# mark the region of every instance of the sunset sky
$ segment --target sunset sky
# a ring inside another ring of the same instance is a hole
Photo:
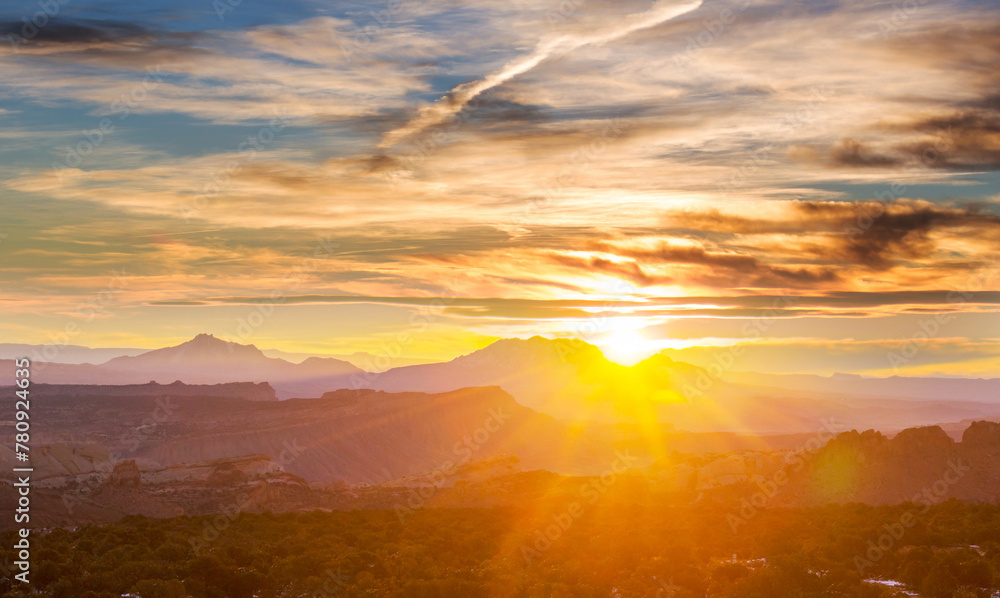
[[[48,4],[20,0],[3,4],[0,59],[0,341],[154,348],[182,341],[202,332],[264,348],[305,353],[386,352],[428,359],[450,359],[502,337],[579,336],[627,358],[664,349],[675,359],[709,364],[726,345],[749,344],[735,370],[996,376],[1000,361],[1000,6],[993,0],[942,3],[933,1],[634,0],[396,0],[381,2],[154,0],[108,7],[104,2],[52,0],[57,12],[36,29],[25,27]],[[917,350],[902,364],[889,358],[910,346]]]

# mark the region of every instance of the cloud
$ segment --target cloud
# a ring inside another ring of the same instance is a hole
[[[854,139],[844,139],[830,150],[830,166],[868,167],[881,168],[901,165],[902,159],[871,152],[859,141]]]
[[[918,167],[949,170],[1000,170],[1000,112],[966,110],[929,117],[921,117],[906,123],[896,123],[881,127],[888,133],[918,138],[904,140],[898,139],[888,140],[890,147],[877,151],[858,139],[847,138],[828,148],[793,147],[789,156],[800,161],[812,162],[835,168],[894,169]]]
[[[0,22],[0,35],[5,36],[12,35],[23,38],[23,43],[31,45],[69,45],[87,47],[95,47],[100,45],[115,46],[126,44],[147,43],[165,38],[189,42],[200,36],[193,32],[182,33],[154,30],[138,24],[118,21],[79,20],[53,19],[42,27],[38,27],[30,38],[22,36],[24,22]]]
[[[821,266],[788,266],[764,263],[760,258],[747,253],[710,251],[701,245],[660,243],[653,247],[636,247],[623,244],[598,242],[593,245],[598,250],[634,260],[636,266],[653,264],[694,266],[695,270],[686,269],[684,275],[674,274],[678,281],[725,288],[744,287],[774,287],[785,288],[803,286],[811,286],[838,281],[840,277],[834,268]],[[646,283],[662,281],[650,279]]]
[[[702,4],[701,0],[677,5],[673,0],[657,0],[651,8],[644,12],[628,15],[618,22],[590,33],[553,36],[540,41],[533,52],[526,56],[510,61],[499,70],[479,80],[457,86],[443,98],[432,104],[421,107],[417,115],[404,126],[387,132],[378,145],[379,149],[389,149],[402,140],[428,128],[445,122],[460,111],[470,102],[484,92],[502,84],[513,78],[528,72],[551,57],[564,55],[587,45],[607,43],[637,31],[658,25],[694,10]]]
[[[933,260],[939,246],[962,237],[980,242],[984,248],[1000,239],[1000,216],[979,209],[937,205],[929,202],[901,200],[885,204],[876,202],[798,202],[794,204],[810,222],[829,220],[841,223],[844,234],[831,257],[876,270],[887,270],[906,260]],[[953,266],[961,267],[960,261]]]
[[[126,98],[130,113],[178,113],[217,123],[243,123],[270,119],[279,107],[301,124],[332,123],[374,114],[384,109],[401,109],[405,93],[425,89],[419,76],[430,67],[387,58],[372,50],[361,69],[347,60],[338,42],[345,42],[354,34],[349,21],[321,17],[281,27],[265,26],[242,31],[174,31],[137,24],[95,19],[52,21],[31,40],[12,49],[8,43],[0,48],[0,58],[13,79],[19,81],[18,96],[40,104],[59,102],[89,105],[101,116],[113,113],[113,101]],[[380,39],[382,51],[390,54],[398,48],[392,43],[412,44],[420,37],[396,32]],[[154,84],[144,87],[141,101],[127,101],[150,68],[159,74]]]
[[[886,38],[878,22],[892,17],[891,2],[753,2],[722,28],[710,25],[736,3],[707,2],[682,18],[659,21],[677,6],[643,0],[521,5],[492,1],[411,3],[360,38],[373,18],[366,8],[332,14],[315,4],[289,7],[279,24],[263,24],[251,11],[233,15],[221,29],[216,19],[127,23],[83,7],[18,49],[0,48],[6,74],[0,97],[19,112],[4,115],[3,184],[3,272],[16,312],[57,310],[103,285],[104,269],[135,264],[135,285],[125,299],[156,321],[174,305],[196,318],[194,304],[243,310],[239,299],[262,299],[311,252],[316,236],[330,236],[343,246],[317,266],[290,304],[309,312],[310,334],[320,311],[364,303],[404,311],[426,297],[490,298],[457,302],[441,316],[452,326],[548,325],[596,312],[608,300],[618,311],[672,319],[665,333],[709,334],[718,321],[760,316],[783,294],[803,301],[779,312],[786,321],[829,320],[825,335],[861,334],[851,320],[887,320],[943,311],[984,315],[994,303],[948,304],[945,291],[987,276],[1000,239],[996,183],[1000,49],[996,6],[925,4]],[[51,167],[143,79],[147,66],[159,66],[163,76],[81,167],[56,174]],[[226,172],[240,145],[282,107],[291,125],[235,172]],[[226,181],[186,223],[179,211],[218,180]],[[387,321],[357,317],[349,323],[381,330]]]

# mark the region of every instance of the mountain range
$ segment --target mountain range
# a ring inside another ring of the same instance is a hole
[[[341,359],[313,357],[297,363],[265,355],[260,349],[202,334],[182,344],[131,356],[118,356],[99,365],[85,364],[35,363],[33,380],[53,384],[143,384],[154,381],[165,385],[179,380],[191,384],[245,382],[270,383],[279,399],[317,398],[334,389],[369,389],[397,392],[442,393],[470,387],[501,387],[521,405],[561,420],[605,423],[654,421],[689,431],[728,431],[767,434],[810,432],[818,428],[830,418],[847,427],[876,427],[887,432],[915,426],[997,417],[1000,413],[1000,379],[975,380],[940,378],[864,378],[856,376],[780,376],[739,372],[716,373],[657,354],[629,368],[607,360],[597,347],[578,340],[541,338],[499,340],[480,350],[447,362],[393,367],[384,372],[369,372]],[[0,368],[0,384],[13,385],[13,364]]]

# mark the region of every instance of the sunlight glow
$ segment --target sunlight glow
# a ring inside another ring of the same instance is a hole
[[[622,365],[628,366],[633,365],[651,356],[659,350],[658,344],[648,340],[637,330],[622,329],[611,333],[600,340],[597,344],[608,359]]]

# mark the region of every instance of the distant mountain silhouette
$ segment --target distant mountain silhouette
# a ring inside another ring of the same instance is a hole
[[[404,391],[445,392],[468,386],[499,386],[514,396],[521,404],[561,419],[606,422],[663,422],[688,431],[741,431],[760,434],[794,433],[819,430],[826,420],[847,428],[877,425],[887,431],[934,423],[1000,416],[1000,403],[970,402],[955,394],[947,400],[915,400],[864,395],[859,397],[840,392],[835,382],[829,383],[821,392],[734,383],[704,369],[657,354],[633,366],[623,366],[607,360],[598,348],[577,340],[534,337],[528,339],[505,339],[449,362],[396,368],[378,375],[363,374],[350,377],[353,387],[369,387],[392,392]]]
[[[208,334],[200,334],[191,340],[175,346],[150,351],[134,356],[122,356],[114,358],[101,365],[81,365],[50,363],[36,364],[34,372],[39,381],[60,384],[139,384],[151,381],[166,384],[179,380],[191,384],[209,384],[233,382],[270,382],[278,391],[279,399],[294,396],[318,396],[329,389],[343,386],[343,377],[363,371],[348,362],[330,358],[311,358],[299,364],[265,356],[257,347],[223,340]],[[5,373],[0,378],[4,384],[11,384]]]
[[[115,357],[130,355],[138,355],[146,352],[146,349],[132,348],[92,348],[75,345],[59,345],[0,343],[0,359],[18,359],[27,357],[35,361],[46,361],[71,364],[96,364],[103,363]]]
[[[988,398],[988,388],[1000,388],[1000,380],[924,379],[871,379],[852,376],[772,376],[711,371],[657,354],[629,368],[607,360],[598,348],[580,340],[536,338],[499,340],[482,349],[447,362],[399,367],[380,373],[368,372],[336,358],[311,357],[298,364],[267,356],[255,346],[228,342],[203,333],[186,343],[133,356],[116,357],[103,365],[36,363],[31,377],[37,382],[69,384],[143,384],[153,380],[166,385],[178,380],[191,384],[238,382],[269,382],[279,399],[319,397],[330,390],[367,388],[392,392],[448,392],[470,387],[500,386],[522,405],[562,420],[609,423],[657,422],[673,425],[676,429],[701,432],[726,431],[759,434],[801,433],[817,430],[829,419],[848,429],[874,427],[887,431],[945,422],[996,418],[1000,413],[1000,401]],[[14,364],[0,362],[0,385],[13,385]],[[966,392],[974,388],[979,402],[968,400]]]
[[[389,391],[416,390],[427,392],[442,392],[468,386],[501,386],[526,406],[563,419],[584,419],[604,421],[630,420],[639,414],[634,411],[654,404],[685,402],[688,391],[696,387],[698,376],[708,376],[702,368],[674,361],[662,355],[656,355],[632,367],[623,366],[607,360],[598,348],[582,341],[569,339],[550,339],[537,336],[527,339],[501,339],[482,349],[448,362],[395,368],[377,376],[370,375],[351,378],[354,384]]]

